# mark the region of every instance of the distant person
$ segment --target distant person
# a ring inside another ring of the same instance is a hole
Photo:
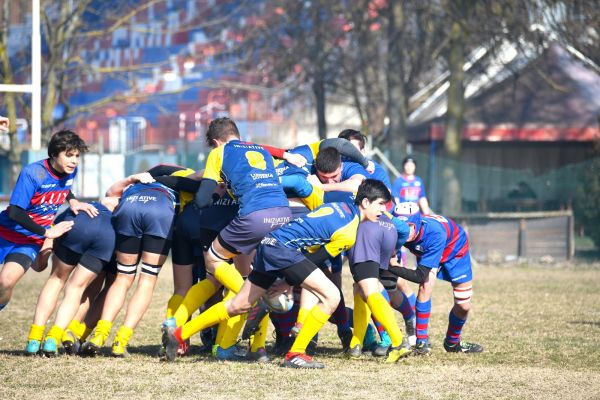
[[[53,135],[48,146],[48,158],[26,165],[19,175],[7,208],[0,213],[0,262],[5,263],[0,271],[0,311],[6,306],[10,299],[15,286],[32,264],[41,249],[45,239],[59,237],[71,229],[73,221],[64,221],[52,226],[59,207],[67,200],[74,215],[83,210],[91,217],[98,215],[98,210],[90,204],[80,202],[75,198],[70,189],[76,176],[80,155],[88,150],[85,143],[74,131],[62,130]],[[41,341],[44,327],[40,327],[35,336]]]
[[[427,215],[431,214],[431,210],[426,195],[425,187],[421,178],[415,175],[416,169],[416,162],[414,158],[408,155],[402,162],[403,172],[394,182],[392,186],[392,195],[396,204],[407,202],[413,202],[418,204],[422,214]]]

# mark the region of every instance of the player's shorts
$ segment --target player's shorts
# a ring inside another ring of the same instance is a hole
[[[116,235],[111,222],[112,217],[112,213],[100,204],[95,204],[100,214],[93,218],[84,212],[79,212],[76,216],[68,211],[64,219],[66,221],[72,220],[74,224],[71,230],[56,240],[54,247],[54,253],[60,260],[69,265],[73,265],[80,264],[90,271],[97,273],[101,272],[113,256],[115,247]]]
[[[380,268],[386,270],[389,266],[389,261],[393,253],[397,239],[397,234],[395,228],[389,219],[381,219],[377,222],[367,221],[361,222],[358,227],[355,243],[348,251],[348,256],[350,264],[357,264],[372,261],[378,263]]]
[[[290,208],[291,214],[291,218],[292,220],[297,218],[306,216],[310,211],[306,206],[291,206]]]
[[[117,208],[113,214],[115,231],[120,235],[139,238],[145,235],[171,240],[174,222],[175,210],[171,199],[159,190],[148,188],[122,198]]]
[[[41,245],[31,244],[19,244],[0,238],[0,263],[14,262],[22,266],[25,271],[27,271],[35,259],[41,248]]]
[[[267,234],[290,221],[291,217],[290,209],[287,207],[276,207],[259,210],[243,216],[238,216],[231,221],[219,234],[218,238],[219,242],[224,248],[233,253],[250,254]]]
[[[278,243],[276,239],[269,237],[263,239],[262,243],[258,246],[255,258],[253,264],[253,269],[248,278],[252,283],[267,290],[275,280],[280,277],[285,278],[289,285],[299,285],[318,267],[304,257],[300,251],[286,247]]]
[[[463,283],[471,281],[473,279],[472,274],[472,269],[469,250],[461,257],[450,260],[442,264],[438,270],[437,274],[437,278],[443,280],[453,283]]]

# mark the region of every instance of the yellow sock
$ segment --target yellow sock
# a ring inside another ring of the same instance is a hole
[[[62,338],[64,331],[61,327],[55,325],[51,327],[46,336],[46,338],[51,338],[55,339],[56,343],[58,343],[62,342]]]
[[[69,324],[66,330],[70,330],[78,339],[82,336],[86,328],[86,327],[85,323],[77,321],[78,320],[72,320]]]
[[[82,334],[79,338],[82,342],[86,340],[88,336],[92,333],[93,329],[93,328],[86,326],[85,322],[80,324],[84,327],[84,330]]]
[[[222,262],[217,265],[214,273],[214,277],[224,286],[235,293],[239,292],[242,286],[244,281],[241,275],[237,270],[234,265],[230,264],[226,262]]]
[[[367,303],[372,313],[385,329],[389,335],[392,342],[392,347],[396,347],[402,344],[403,335],[396,321],[391,307],[381,293],[377,292],[370,295],[367,299]]]
[[[173,294],[169,300],[167,305],[166,318],[167,319],[173,317],[176,311],[181,304],[183,300],[183,296],[182,296],[178,294]]]
[[[225,303],[223,302],[219,302],[188,322],[182,326],[181,337],[184,341],[196,333],[219,322],[228,320],[230,318],[226,310]]]
[[[226,321],[221,321],[218,326],[217,334],[214,343],[218,345],[221,345],[223,338],[223,336],[228,327],[228,320],[224,320]],[[235,295],[235,293],[227,289],[224,297],[222,301],[225,303],[229,300],[233,298]]]
[[[331,315],[322,311],[319,305],[315,305],[303,324],[301,329],[292,346],[289,352],[298,353],[305,353],[308,345],[310,341],[314,336],[329,319]]]
[[[354,298],[353,323],[354,330],[353,331],[353,336],[350,345],[351,348],[357,345],[362,346],[364,338],[368,325],[371,312],[370,311],[367,304],[358,293],[354,293]]]
[[[246,313],[231,317],[227,322],[227,326],[224,331],[223,336],[220,343],[217,343],[221,348],[226,349],[236,344],[238,340],[239,335],[245,323],[247,317]]]
[[[204,279],[194,285],[189,289],[175,313],[174,316],[177,326],[181,326],[186,323],[191,315],[203,304],[217,291],[217,287],[208,279]]]
[[[251,338],[251,351],[254,352],[261,348],[265,348],[266,342],[267,331],[269,319],[268,314],[260,321],[259,328],[254,334]]]
[[[102,337],[102,342],[103,342],[107,339],[109,335],[113,325],[111,321],[103,320],[99,320],[96,326],[95,333],[95,337],[100,336]]]
[[[45,326],[36,325],[32,324],[29,331],[28,340],[36,340],[41,342],[43,338],[44,334]]]
[[[304,308],[299,308],[297,319],[297,324],[302,325],[306,320],[311,311],[311,310]]]
[[[133,329],[129,327],[122,325],[118,330],[115,337],[115,342],[119,342],[122,346],[126,346],[128,344],[131,337],[133,333]]]

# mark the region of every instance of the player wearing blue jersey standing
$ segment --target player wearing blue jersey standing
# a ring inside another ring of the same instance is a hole
[[[340,291],[324,274],[317,266],[329,257],[335,256],[353,245],[356,238],[356,231],[360,222],[365,220],[376,221],[385,209],[385,202],[389,200],[389,193],[381,182],[374,180],[368,180],[360,185],[354,204],[342,203],[325,204],[303,217],[298,218],[270,233],[263,239],[257,251],[253,270],[237,295],[230,300],[219,303],[184,325],[177,328],[169,328],[167,342],[167,358],[173,360],[178,344],[199,330],[248,311],[255,302],[271,288],[271,295],[290,290],[289,285],[299,285],[310,291],[318,298],[318,302],[311,310],[284,361],[284,366],[294,368],[323,368],[323,364],[312,360],[306,353],[308,343],[330,317],[340,301]],[[279,287],[271,287],[277,278],[286,278]],[[303,253],[302,250],[312,249],[313,253]]]
[[[107,293],[101,317],[96,326],[94,335],[82,345],[81,351],[86,355],[97,355],[110,333],[114,320],[125,303],[126,295],[135,280],[138,264],[141,260],[141,271],[135,291],[128,304],[124,321],[117,331],[112,347],[112,356],[128,357],[127,346],[134,331],[150,304],[159,273],[170,249],[174,221],[180,202],[181,192],[194,193],[199,185],[198,181],[190,178],[194,171],[179,166],[159,165],[147,171],[147,178],[131,185],[124,191],[117,207],[113,214],[113,222],[117,237],[116,242],[117,276]],[[186,176],[179,176],[179,171],[188,171]]]
[[[213,120],[210,124],[206,136],[207,142],[213,149],[209,154],[201,183],[195,199],[196,206],[201,209],[211,205],[213,193],[218,184],[225,183],[229,192],[239,201],[239,213],[218,235],[205,254],[205,265],[208,277],[191,288],[186,295],[172,318],[165,321],[163,332],[165,335],[167,326],[182,326],[192,313],[208,300],[222,285],[230,291],[231,296],[240,291],[243,283],[242,274],[228,261],[241,254],[250,255],[266,234],[288,222],[291,216],[287,199],[279,181],[274,165],[272,156],[261,146],[241,141],[239,132],[233,120],[224,117]],[[233,353],[235,340],[226,340],[233,345],[226,348],[220,346],[214,349],[214,353]],[[230,338],[237,338],[242,327],[241,323],[224,333]]]
[[[73,222],[67,221],[51,226],[59,207],[67,200],[74,214],[83,211],[94,217],[98,212],[92,205],[80,202],[74,197],[70,190],[77,172],[80,155],[88,150],[85,143],[75,132],[64,130],[53,134],[48,146],[48,158],[28,165],[20,173],[9,203],[9,207],[0,213],[0,262],[5,263],[0,273],[0,310],[4,308],[10,299],[15,286],[31,265],[46,238],[56,238],[71,229]],[[43,327],[41,332],[37,332],[36,337],[41,341],[43,333]]]
[[[448,327],[444,343],[444,347],[447,352],[477,353],[483,351],[483,346],[461,340],[462,329],[466,322],[471,306],[472,288],[472,271],[470,259],[468,239],[463,228],[450,219],[439,215],[422,216],[416,203],[408,202],[397,206],[395,210],[396,215],[405,220],[410,226],[410,233],[405,245],[417,258],[418,265],[416,270],[409,269],[397,266],[390,268],[391,272],[399,277],[419,284],[419,288],[416,306],[416,326],[417,334],[415,354],[429,354],[430,350],[428,343],[428,327],[431,308],[431,297],[436,276],[440,279],[450,282],[453,288],[454,300],[454,305],[450,312]]]

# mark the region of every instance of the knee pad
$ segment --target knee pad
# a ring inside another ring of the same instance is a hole
[[[142,262],[141,271],[143,273],[154,276],[158,276],[159,273],[162,267],[162,265],[156,265],[148,264],[144,262]]]
[[[455,301],[456,304],[460,304],[469,303],[471,300],[473,292],[472,287],[472,285],[467,286],[469,287],[453,288],[453,293]]]
[[[380,276],[379,280],[387,292],[392,292],[397,290],[397,279],[399,279],[395,276]]]

